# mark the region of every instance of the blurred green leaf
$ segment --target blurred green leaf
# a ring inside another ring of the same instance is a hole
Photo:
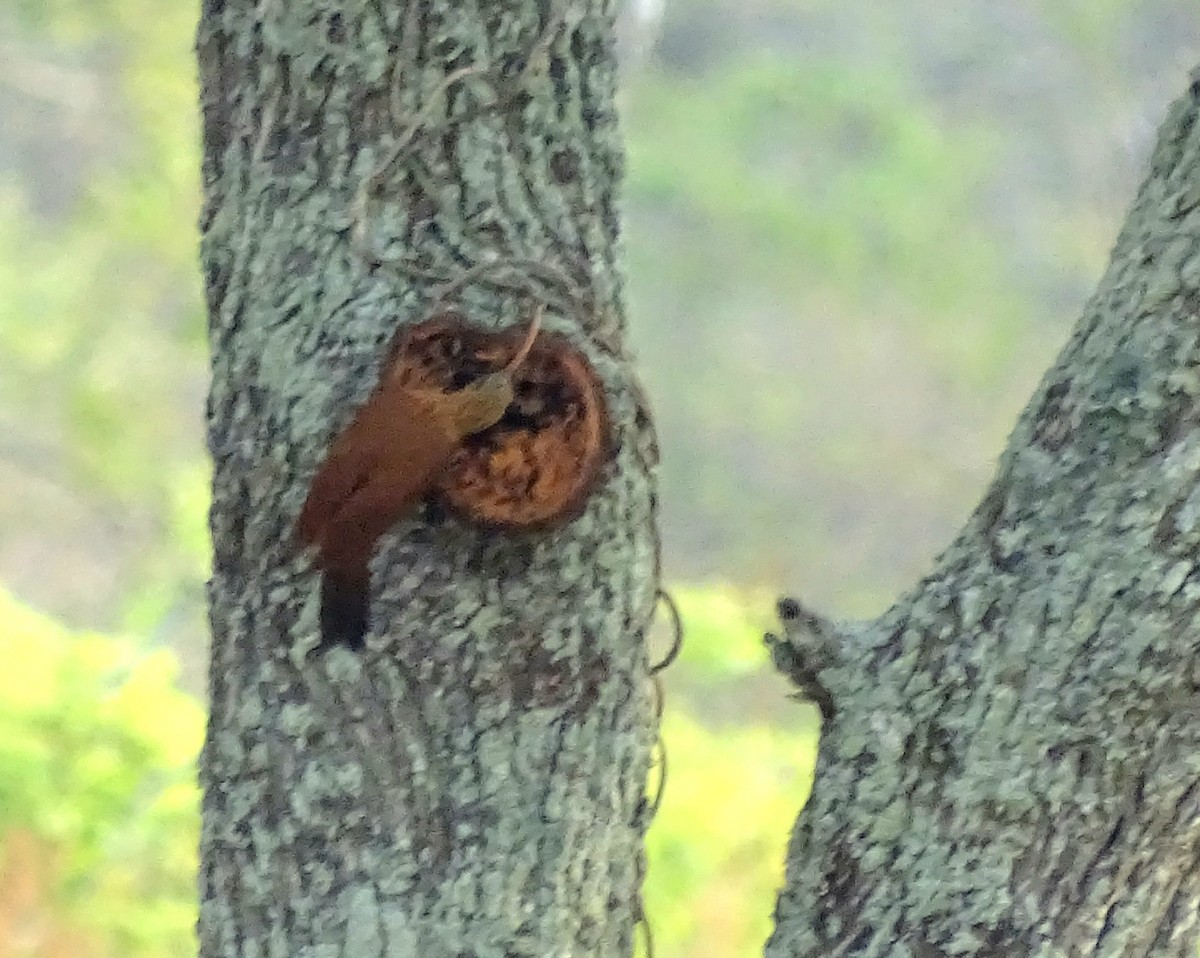
[[[759,953],[769,930],[771,905],[783,879],[784,841],[810,791],[816,752],[815,726],[794,733],[766,727],[728,728],[714,734],[678,703],[670,703],[663,728],[669,773],[660,814],[648,834],[647,910],[662,954],[702,958]]]
[[[7,665],[0,673],[0,850],[21,835],[34,836],[43,847],[55,849],[57,873],[48,892],[65,915],[84,929],[114,958],[179,958],[194,952],[196,842],[198,814],[194,767],[203,735],[204,719],[200,704],[175,689],[176,664],[167,650],[148,651],[131,640],[66,630],[0,592],[0,657]]]

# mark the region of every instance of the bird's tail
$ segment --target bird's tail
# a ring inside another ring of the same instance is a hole
[[[348,574],[343,571],[325,571],[322,577],[321,598],[321,628],[324,645],[342,645],[352,649],[362,649],[369,623],[369,576],[365,570],[361,573]]]

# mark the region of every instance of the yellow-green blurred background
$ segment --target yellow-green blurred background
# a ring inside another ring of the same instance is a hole
[[[665,571],[688,621],[687,651],[670,673],[665,731],[672,766],[664,808],[651,833],[647,899],[660,956],[754,955],[766,934],[788,828],[805,796],[816,742],[814,717],[768,671],[760,645],[775,593],[791,589],[836,615],[873,615],[920,573],[977,497],[1014,416],[1094,285],[1165,108],[1200,57],[1200,12],[1190,0],[640,0],[622,17],[623,111],[630,155],[626,208],[632,333],[661,427]],[[0,956],[191,956],[197,807],[193,767],[202,732],[207,466],[201,442],[206,363],[195,232],[199,153],[191,40],[197,4],[178,0],[3,0],[0,4]]]

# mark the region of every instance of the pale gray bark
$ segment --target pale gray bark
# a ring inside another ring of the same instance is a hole
[[[614,107],[613,9],[607,0],[460,2],[436,0],[205,0],[197,39],[204,113],[203,243],[213,363],[208,436],[214,461],[211,718],[203,759],[200,951],[203,958],[629,955],[639,914],[646,776],[655,732],[643,638],[656,596],[655,443],[625,347],[616,200],[622,164]],[[550,303],[546,326],[564,332],[587,354],[607,385],[614,454],[582,517],[558,531],[514,539],[425,512],[382,540],[374,564],[373,631],[365,652],[317,649],[317,577],[290,541],[292,524],[329,442],[374,387],[385,343],[400,324],[421,319],[445,285],[467,279],[451,297],[473,319],[498,328],[522,321],[535,300]],[[524,262],[508,270],[469,271],[500,258]]]
[[[1200,106],[1200,78],[1167,116],[1149,171],[1114,250],[1109,268],[1065,348],[1019,420],[988,493],[930,575],[875,622],[826,623],[797,604],[786,606],[788,642],[775,649],[777,659],[837,711],[824,729],[814,791],[793,835],[769,958],[800,956],[1175,956],[1195,958],[1200,930],[1200,618]]]

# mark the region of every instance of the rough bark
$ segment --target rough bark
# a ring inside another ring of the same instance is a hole
[[[795,603],[781,603],[789,640],[776,647],[777,660],[836,711],[824,729],[814,790],[793,835],[768,958],[787,956],[1195,956],[1200,932],[1200,672],[1195,661],[1200,637],[1200,402],[1200,86],[1200,79],[1169,111],[1144,182],[1116,244],[1109,267],[1071,337],[1019,420],[986,497],[927,577],[876,622],[827,623]]]
[[[207,433],[214,462],[211,719],[202,759],[201,956],[628,956],[640,910],[645,779],[655,732],[643,637],[654,605],[657,574],[652,431],[626,355],[616,203],[622,160],[614,112],[613,5],[605,0],[470,2],[425,0],[205,0],[198,38],[204,129],[203,247],[213,364]],[[513,539],[427,510],[383,540],[373,562],[372,631],[364,652],[318,648],[317,577],[290,534],[308,483],[333,438],[375,385],[386,344],[399,325],[423,319],[437,298],[453,303],[485,327],[523,323],[533,302],[549,303],[545,325],[565,334],[587,355],[605,383],[613,434],[613,457],[581,517],[557,531]]]

